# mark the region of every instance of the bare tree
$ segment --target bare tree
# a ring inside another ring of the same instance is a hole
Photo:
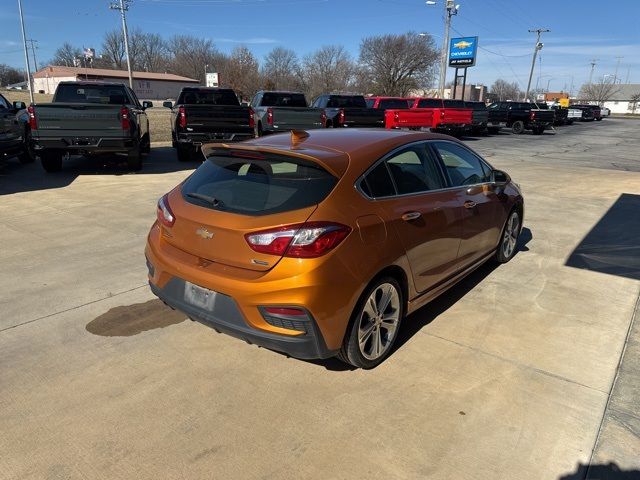
[[[614,83],[614,79],[611,77],[602,77],[598,83],[592,83],[583,85],[579,93],[579,97],[586,100],[596,102],[601,106],[613,96],[621,90],[620,86]]]
[[[168,49],[172,57],[169,67],[172,72],[181,75],[200,80],[204,85],[205,79],[205,66],[209,64],[209,71],[215,71],[222,72],[226,63],[227,58],[217,50],[211,40],[203,39],[187,35],[175,35],[168,43]]]
[[[419,35],[413,31],[408,33],[368,37],[362,40],[360,47],[360,64],[376,91],[383,95],[405,96],[412,90],[427,87],[432,83],[437,69],[439,54],[434,41],[430,35]]]
[[[165,70],[169,61],[166,43],[159,34],[151,33],[141,34],[139,39],[138,68],[153,72],[161,72]]]
[[[62,46],[57,49],[51,62],[51,63],[55,65],[74,66],[76,59],[82,56],[82,52],[80,48],[75,47],[68,42],[65,42]]]
[[[635,115],[637,107],[637,105],[640,101],[640,91],[636,93],[631,95],[630,100],[630,106],[633,114]]]
[[[345,49],[341,46],[325,46],[304,58],[303,65],[302,79],[304,83],[304,88],[310,100],[321,93],[327,93],[335,91],[345,91],[351,89],[354,83],[355,65],[351,57]]]
[[[25,76],[24,72],[5,64],[0,64],[0,86],[4,86],[20,82],[24,80]]]
[[[222,80],[223,85],[233,88],[237,95],[242,99],[248,99],[253,96],[258,89],[260,80],[259,77],[258,62],[249,49],[245,46],[237,46],[232,52],[228,60],[222,73]]]
[[[300,69],[300,65],[296,53],[292,50],[281,47],[276,47],[267,54],[264,65],[261,71],[264,87],[273,90],[293,90],[301,88],[299,75]]]
[[[117,29],[112,31],[107,32],[104,37],[102,47],[103,56],[106,61],[111,64],[112,68],[121,69],[126,68],[125,55],[125,47],[122,32]]]
[[[521,96],[522,92],[521,92],[517,82],[510,83],[503,79],[497,79],[490,88],[490,93],[496,97],[499,101],[514,100],[518,100]]]

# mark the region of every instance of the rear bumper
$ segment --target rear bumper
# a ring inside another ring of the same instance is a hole
[[[249,132],[223,133],[180,133],[177,140],[178,144],[186,146],[192,146],[197,147],[207,143],[218,142],[237,142],[251,139],[255,137],[253,131]]]
[[[124,153],[129,151],[137,146],[137,142],[129,138],[111,138],[87,137],[41,138],[34,137],[34,150],[39,151],[47,149],[67,151],[71,153],[76,152],[93,152],[116,153]]]
[[[315,321],[309,322],[309,328],[307,333],[297,336],[279,335],[258,330],[249,326],[233,298],[217,292],[215,303],[212,309],[208,310],[190,304],[184,301],[185,281],[177,277],[173,277],[162,289],[149,281],[150,287],[153,293],[169,306],[184,313],[192,319],[211,327],[221,332],[268,349],[281,352],[293,357],[303,359],[317,359],[333,357],[336,353],[327,349]]]

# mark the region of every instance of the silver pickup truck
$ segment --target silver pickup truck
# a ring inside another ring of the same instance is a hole
[[[323,128],[325,124],[326,118],[324,109],[308,107],[307,101],[303,93],[275,91],[258,91],[250,104],[254,112],[255,136],[261,136],[266,133],[272,133],[297,129],[301,130]]]
[[[135,94],[129,87],[119,83],[95,82],[61,82],[56,89],[52,103],[31,105],[28,109],[30,127],[34,148],[41,159],[43,168],[49,172],[59,171],[62,167],[62,160],[65,154],[76,155],[86,155],[122,153],[127,155],[127,162],[130,170],[140,170],[142,166],[141,155],[150,151],[149,121],[144,109],[154,106],[151,102],[140,103]]]

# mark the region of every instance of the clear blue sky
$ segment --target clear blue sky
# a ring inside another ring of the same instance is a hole
[[[617,56],[621,56],[618,77],[625,81],[629,70],[631,83],[640,83],[640,0],[457,0],[460,5],[459,15],[453,18],[454,35],[479,36],[480,49],[476,66],[469,70],[468,82],[490,84],[498,77],[517,82],[525,89],[535,35],[527,32],[529,28],[546,27],[552,31],[543,35],[542,62],[536,66],[533,83],[554,90],[570,87],[573,75],[574,91],[588,79],[591,59],[597,58],[594,79],[615,72]],[[133,0],[129,15],[129,26],[169,37],[178,33],[189,34],[213,40],[219,50],[229,52],[238,44],[246,44],[260,60],[274,46],[290,47],[302,56],[323,45],[342,44],[356,57],[361,38],[370,35],[411,31],[432,33],[438,45],[442,41],[444,0],[431,7],[421,0]],[[80,47],[95,47],[99,52],[103,32],[120,27],[118,13],[108,9],[109,0],[23,0],[27,37],[39,40],[37,59],[41,63],[51,58],[56,48],[66,40]],[[2,7],[0,11],[0,63],[24,67],[16,0],[0,0]]]

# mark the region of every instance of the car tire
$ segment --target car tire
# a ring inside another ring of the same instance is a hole
[[[36,155],[33,146],[33,142],[31,132],[28,127],[25,131],[23,139],[23,150],[18,156],[19,162],[23,164],[34,163]]]
[[[597,118],[594,120],[598,121],[602,121],[602,117],[601,118]]]
[[[45,150],[40,153],[41,163],[44,170],[50,173],[57,172],[62,169],[62,152],[57,151],[53,150]]]
[[[129,171],[140,171],[142,168],[142,153],[143,147],[139,144],[132,150],[128,152],[127,159],[127,163]]]
[[[498,134],[500,130],[500,127],[487,127],[487,129],[488,133],[493,134]]]
[[[517,121],[512,124],[512,132],[515,134],[521,134],[524,132],[525,128],[524,123],[521,121]]]
[[[178,145],[177,150],[177,156],[179,161],[182,162],[188,162],[192,160],[192,151],[190,147],[181,145]]]
[[[255,136],[256,138],[264,136],[263,135],[263,131],[261,122],[258,122],[255,128]]]
[[[151,149],[150,138],[149,132],[142,137],[141,143],[142,141],[142,145],[141,152],[144,154],[149,154]]]
[[[522,229],[521,217],[520,214],[516,208],[514,208],[509,215],[502,230],[499,244],[496,251],[495,260],[499,263],[506,263],[512,259],[517,250],[517,240]]]
[[[374,280],[364,292],[356,306],[350,320],[342,347],[338,354],[338,358],[342,361],[358,368],[369,369],[373,368],[380,364],[391,352],[399,331],[405,312],[404,295],[399,283],[395,278],[388,276],[383,276]]]

